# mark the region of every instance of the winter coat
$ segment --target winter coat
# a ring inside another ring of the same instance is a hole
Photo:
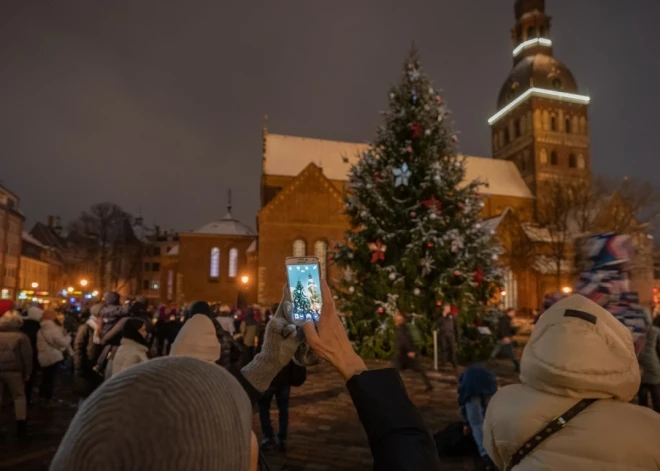
[[[112,343],[112,336],[108,335],[110,332],[117,325],[121,319],[128,316],[128,309],[120,305],[106,304],[100,311],[99,315],[101,340],[106,344]]]
[[[234,320],[232,316],[228,315],[226,316],[223,315],[216,317],[217,322],[219,323],[221,327],[231,335],[235,334],[235,329]]]
[[[486,369],[478,365],[472,365],[465,370],[461,375],[459,379],[458,390],[458,402],[461,409],[461,414],[466,417],[464,409],[465,405],[474,397],[480,397],[484,399],[492,397],[497,392],[498,388],[497,381],[494,375]]]
[[[243,336],[245,347],[255,347],[255,340],[257,337],[258,324],[253,320],[250,322],[246,320],[241,323],[240,327],[240,331]]]
[[[112,360],[112,369],[111,376],[114,376],[118,374],[122,371],[138,364],[148,361],[147,350],[148,352],[148,347],[129,338],[122,338],[120,345]]]
[[[37,336],[37,341],[38,359],[40,367],[47,367],[62,361],[64,358],[63,352],[68,351],[71,356],[73,353],[71,346],[71,340],[68,334],[64,330],[52,320],[45,320],[41,322],[41,327]]]
[[[639,358],[639,363],[642,373],[642,378],[641,382],[644,384],[660,384],[660,328],[652,326],[648,334],[645,346]]]
[[[27,317],[23,319],[23,324],[21,327],[21,331],[27,335],[30,341],[32,351],[33,365],[34,369],[38,368],[37,335],[40,329],[40,323],[43,317],[44,311],[36,306],[33,306],[27,309]]]
[[[437,320],[438,332],[439,336],[444,337],[458,338],[458,328],[455,316],[451,314],[446,316],[442,316]]]
[[[73,357],[75,370],[84,372],[88,372],[94,367],[101,352],[102,347],[99,341],[94,338],[98,320],[95,316],[90,316],[86,323],[80,326],[77,332],[74,342],[74,355]]]
[[[417,352],[411,335],[407,324],[403,324],[395,327],[395,356],[400,359],[405,360],[409,352]]]
[[[216,335],[215,327],[211,318],[203,314],[195,314],[185,323],[174,341],[170,352],[170,356],[185,356],[194,358],[213,363],[219,362],[221,357],[221,348],[220,343]]]
[[[514,333],[515,333],[512,324],[512,320],[507,314],[503,314],[499,319],[498,330],[498,338],[503,339],[507,337],[513,337]]]
[[[555,304],[542,315],[522,354],[520,384],[504,387],[491,399],[484,423],[484,447],[499,469],[503,469],[515,453],[543,427],[573,407],[582,399],[598,399],[556,433],[536,447],[515,467],[515,471],[563,470],[580,471],[605,470],[643,470],[660,469],[660,448],[652,437],[660,437],[660,416],[652,410],[628,403],[636,394],[640,384],[640,373],[630,331],[609,312],[580,295],[573,295]]]
[[[33,363],[32,354],[32,350],[29,339],[26,334],[20,331],[22,323],[22,319],[19,313],[14,311],[7,311],[0,319],[0,372],[18,372],[22,373],[24,377],[29,377],[32,373]]]

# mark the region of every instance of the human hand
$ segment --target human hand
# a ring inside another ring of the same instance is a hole
[[[408,352],[407,355],[409,358],[414,359],[416,357],[416,353],[414,352]]]
[[[320,318],[316,326],[310,321],[303,324],[303,329],[308,344],[318,355],[328,361],[348,380],[353,376],[367,370],[365,363],[353,349],[343,325],[337,314],[332,293],[325,280],[321,280],[323,303]]]

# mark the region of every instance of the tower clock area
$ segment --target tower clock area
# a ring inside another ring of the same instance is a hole
[[[590,178],[590,164],[588,114],[589,97],[579,92],[577,83],[569,68],[553,57],[553,45],[551,37],[551,17],[545,13],[545,0],[517,0],[514,7],[516,23],[511,31],[513,46],[513,67],[499,93],[496,113],[488,120],[492,134],[492,150],[494,158],[510,160],[515,163],[532,192],[537,195],[544,181],[555,178]]]

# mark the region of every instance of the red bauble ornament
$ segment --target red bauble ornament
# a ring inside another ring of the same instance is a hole
[[[458,204],[457,202],[457,206],[460,210],[461,209],[463,208],[463,204],[459,202]]]
[[[378,315],[379,314],[383,314],[384,313],[384,309],[381,307],[380,306],[377,310]]]
[[[418,138],[422,136],[423,130],[421,124],[418,122],[414,122],[411,126],[412,134],[412,138],[414,139]]]
[[[459,311],[457,306],[451,306],[450,311],[451,314],[454,315],[458,315]]]
[[[455,135],[454,134],[451,138],[451,139],[453,143],[457,143],[458,141],[458,137]]]
[[[382,180],[382,176],[380,172],[376,172],[373,177],[373,180],[378,183],[380,183]]]
[[[410,147],[410,146],[406,148],[406,152],[410,154],[413,152],[412,147]]]
[[[431,242],[428,242],[427,245],[428,248],[431,248],[435,245]]]
[[[436,96],[435,99],[435,100],[437,104],[441,104],[442,102],[442,98],[440,96]]]
[[[481,286],[483,282],[484,278],[484,272],[482,268],[478,266],[473,276],[473,281],[479,286]]]
[[[455,271],[454,272],[454,276],[459,277],[461,276],[461,272],[457,270]]]
[[[436,306],[442,306],[442,302],[441,300],[437,300],[436,302]]]
[[[385,261],[385,253],[387,246],[378,238],[375,243],[369,243],[368,246],[369,250],[372,252],[371,259],[371,263],[375,263],[378,261]]]
[[[414,219],[414,217],[415,219],[417,215],[416,212],[414,212],[414,211],[410,213],[410,217]]]
[[[430,213],[436,214],[437,217],[441,211],[441,202],[435,198],[434,194],[431,198],[427,199],[428,200],[423,201],[424,206],[428,209]]]

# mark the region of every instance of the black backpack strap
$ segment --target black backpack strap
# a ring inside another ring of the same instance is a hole
[[[596,399],[583,399],[563,414],[550,422],[520,447],[516,453],[512,457],[510,463],[505,467],[506,471],[510,471],[516,466],[530,453],[540,444],[548,438],[565,427],[567,423],[585,409],[596,401]]]

